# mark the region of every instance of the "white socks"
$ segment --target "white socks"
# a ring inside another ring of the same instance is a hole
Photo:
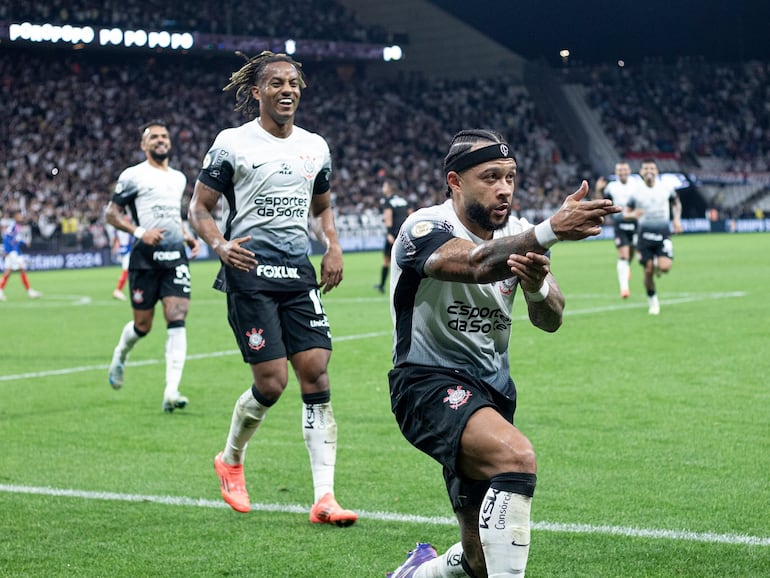
[[[523,577],[527,563],[530,540],[530,511],[532,498],[525,495],[489,488],[483,502],[479,533],[486,561],[488,578]],[[486,511],[491,505],[491,512]]]
[[[630,265],[628,260],[622,259],[617,260],[617,273],[619,285],[621,291],[629,291],[629,281]]]
[[[245,450],[249,441],[262,422],[269,407],[257,402],[250,388],[242,394],[236,403],[233,411],[230,429],[225,449],[223,453],[223,461],[229,465],[243,464]]]
[[[311,404],[303,403],[302,426],[304,439],[309,455],[314,487],[314,502],[316,502],[328,492],[333,492],[337,442],[337,427],[333,414],[331,401],[318,404]]]
[[[181,379],[186,357],[187,342],[186,335],[186,329],[183,325],[182,327],[173,327],[167,329],[167,337],[165,347],[166,373],[166,382],[164,394],[164,398],[174,400],[179,394],[179,384]]]
[[[118,357],[121,363],[125,362],[129,353],[139,339],[141,338],[134,330],[134,321],[129,321],[123,328],[119,341],[114,351],[114,357]]]
[[[463,552],[462,544],[459,542],[452,546],[443,554],[420,565],[413,575],[413,578],[460,578],[468,576],[461,566],[461,559]]]

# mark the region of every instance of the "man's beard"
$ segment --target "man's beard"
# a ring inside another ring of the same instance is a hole
[[[469,219],[479,225],[483,229],[487,231],[494,231],[503,228],[506,224],[511,213],[511,209],[510,206],[505,220],[498,224],[492,222],[490,218],[490,211],[477,201],[475,201],[467,207],[467,214]]]
[[[169,152],[163,153],[158,153],[154,151],[150,150],[149,153],[150,157],[155,161],[159,163],[161,163],[166,160],[169,156]]]

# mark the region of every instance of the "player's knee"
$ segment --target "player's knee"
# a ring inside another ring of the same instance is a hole
[[[497,465],[499,473],[511,472],[536,473],[537,469],[536,455],[533,447],[528,439],[517,437],[515,440],[503,443],[503,457]]]
[[[273,403],[280,398],[287,385],[287,380],[283,380],[276,376],[265,376],[263,375],[258,378],[255,376],[254,386],[261,396]]]

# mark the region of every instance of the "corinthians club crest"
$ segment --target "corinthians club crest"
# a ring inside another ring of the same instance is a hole
[[[447,396],[443,400],[444,403],[449,403],[449,405],[452,409],[457,410],[461,406],[467,403],[472,394],[471,392],[463,389],[462,385],[457,385],[456,389],[452,388],[447,388]]]
[[[248,345],[252,350],[259,350],[263,348],[266,344],[266,340],[262,337],[263,329],[257,330],[253,328],[248,333],[247,331],[245,335],[249,338]]]

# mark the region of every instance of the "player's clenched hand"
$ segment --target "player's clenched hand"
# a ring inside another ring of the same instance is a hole
[[[322,293],[326,293],[338,285],[343,280],[343,259],[341,247],[338,245],[331,245],[322,258],[321,263],[321,277],[320,284],[322,288]]]
[[[588,182],[583,180],[579,189],[567,197],[560,208],[551,218],[551,227],[559,240],[580,240],[600,233],[605,216],[621,212],[623,208],[614,204],[608,199],[585,200],[588,190]]]
[[[525,291],[533,294],[539,290],[550,270],[550,260],[547,256],[532,252],[530,252],[525,255],[511,254],[508,259],[507,262],[512,274],[519,278],[521,288]]]
[[[220,244],[216,248],[216,252],[225,265],[243,271],[247,272],[256,267],[258,262],[255,258],[255,254],[241,246],[244,243],[251,240],[251,235],[230,240]]]
[[[144,243],[151,246],[157,246],[164,238],[165,229],[157,228],[152,228],[144,231],[144,232],[141,236],[140,240]]]

